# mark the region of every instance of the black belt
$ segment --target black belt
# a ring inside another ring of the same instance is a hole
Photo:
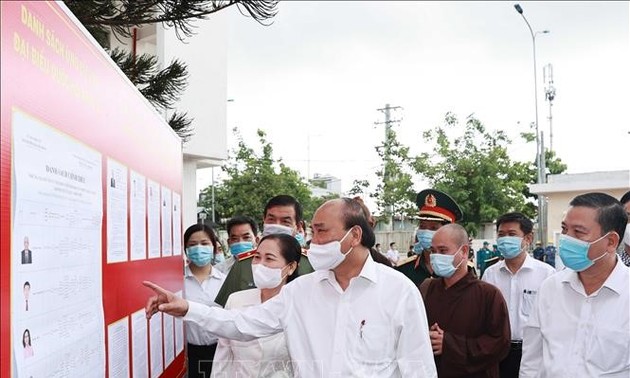
[[[511,340],[510,347],[511,350],[522,350],[522,346],[523,342],[522,340]]]

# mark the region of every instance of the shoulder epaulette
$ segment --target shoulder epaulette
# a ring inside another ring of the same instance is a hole
[[[407,257],[405,258],[398,263],[397,266],[401,266],[408,263],[413,262],[418,258],[418,255],[413,255],[415,256]]]
[[[254,256],[257,250],[255,249],[253,249],[253,250],[241,253],[242,254],[237,255],[237,259],[238,261],[242,261],[250,258]]]

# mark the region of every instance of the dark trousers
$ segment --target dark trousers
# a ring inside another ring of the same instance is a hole
[[[501,361],[499,366],[500,376],[502,378],[519,378],[519,373],[520,365],[522,354],[522,343],[511,343],[510,351],[506,358]]]
[[[189,378],[211,378],[212,365],[217,346],[217,344],[202,346],[195,345],[188,343],[187,346],[187,369]]]

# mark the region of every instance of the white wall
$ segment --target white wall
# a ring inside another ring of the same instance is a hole
[[[196,21],[195,35],[185,39],[185,43],[178,39],[173,29],[165,29],[158,26],[157,35],[158,54],[162,58],[164,63],[169,63],[174,59],[179,59],[187,64],[189,74],[187,87],[176,107],[179,111],[187,111],[188,115],[194,118],[194,135],[184,146],[184,154],[208,160],[200,163],[199,167],[219,164],[218,160],[227,158],[227,139],[226,116],[227,88],[227,15],[224,11],[212,15],[206,20]]]
[[[184,145],[184,170],[182,204],[184,229],[197,221],[197,169],[220,165],[222,160],[227,158],[227,136],[226,117],[227,93],[227,13],[219,12],[206,19],[196,22],[195,35],[187,38],[182,42],[178,39],[173,29],[167,29],[157,26],[157,52],[165,65],[178,58],[187,64],[189,74],[187,88],[176,106],[176,110],[187,112],[189,117],[193,118],[194,134]]]

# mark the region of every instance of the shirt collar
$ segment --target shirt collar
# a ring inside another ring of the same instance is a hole
[[[616,261],[615,267],[602,286],[602,288],[605,287],[619,295],[623,293],[627,289],[630,275],[630,271],[618,257]],[[577,272],[568,269],[565,269],[565,274],[562,281],[568,283],[576,292],[584,293],[584,289]],[[595,292],[598,293],[601,289],[601,288]]]
[[[524,261],[521,267],[517,272],[517,273],[523,269],[527,269],[532,270],[534,267],[534,263],[533,258],[529,256],[528,252],[524,252],[526,256]],[[505,262],[505,260],[501,260],[498,264],[499,264],[499,269],[511,274],[512,274],[510,270],[508,268]]]
[[[376,262],[372,258],[368,250],[368,255],[366,260],[358,276],[365,278],[370,281],[375,283],[378,281],[377,276],[377,271]],[[324,281],[322,280],[335,281],[336,279],[333,270],[321,270],[313,272],[317,275],[317,281]]]
[[[208,278],[221,279],[225,278],[226,276],[225,274],[214,267],[213,267]],[[187,277],[195,277],[190,269],[189,265],[185,265],[184,276]]]

